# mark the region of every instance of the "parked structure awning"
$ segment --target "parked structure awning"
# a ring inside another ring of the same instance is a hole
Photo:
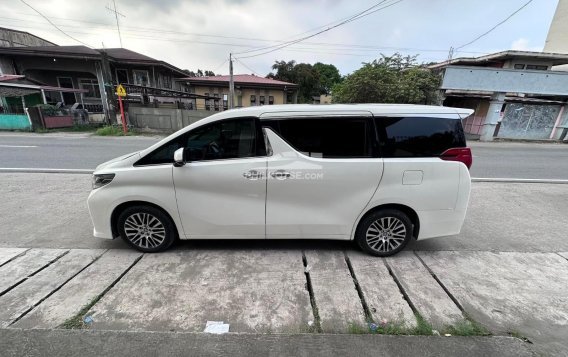
[[[41,85],[37,85],[17,83],[10,83],[5,80],[1,80],[2,76],[0,76],[0,91],[0,96],[7,97],[18,97],[41,92],[42,91],[51,91],[69,93],[87,93],[89,90],[79,89],[58,87]]]

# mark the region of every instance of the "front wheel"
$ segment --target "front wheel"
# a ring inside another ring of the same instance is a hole
[[[170,218],[161,210],[150,206],[133,206],[125,209],[118,218],[118,230],[122,238],[130,245],[143,252],[158,252],[166,250],[172,245],[175,240],[176,234],[174,225]]]
[[[405,213],[395,209],[384,209],[372,213],[363,219],[360,223],[355,238],[361,249],[370,254],[375,256],[384,257],[393,255],[402,250],[411,239],[413,226],[411,221]]]

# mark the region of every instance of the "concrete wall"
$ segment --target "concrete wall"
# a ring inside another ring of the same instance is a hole
[[[55,44],[33,35],[29,33],[13,30],[2,28],[0,28],[0,47],[17,47],[40,46],[54,46]]]
[[[529,93],[534,94],[568,96],[568,73],[556,71],[535,71],[487,68],[488,67],[469,67],[453,66],[445,69],[444,79],[440,89],[465,90],[510,93]]]
[[[170,109],[168,108],[152,108],[129,106],[128,113],[130,123],[136,127],[141,128],[146,128],[174,132],[199,120],[214,114],[215,113],[210,111],[196,110]]]

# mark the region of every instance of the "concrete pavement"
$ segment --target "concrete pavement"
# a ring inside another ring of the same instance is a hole
[[[451,252],[405,252],[401,255],[384,259],[373,258],[358,252],[330,250],[308,251],[286,250],[246,250],[241,249],[181,251],[159,254],[142,254],[128,250],[104,250],[83,249],[59,250],[34,248],[21,253],[0,248],[0,256],[14,256],[0,267],[0,276],[18,276],[4,283],[0,298],[0,326],[7,328],[40,328],[81,327],[92,330],[202,332],[208,321],[223,321],[232,333],[304,333],[331,332],[347,334],[368,333],[367,323],[373,321],[380,326],[395,326],[410,332],[417,322],[418,315],[442,333],[452,326],[459,330],[470,317],[494,335],[520,334],[534,342],[536,350],[548,355],[568,354],[568,300],[565,290],[568,280],[568,253],[539,253]],[[30,264],[45,256],[42,264]],[[91,321],[83,324],[86,315]]]
[[[568,210],[568,185],[488,183],[473,183],[470,203],[464,227],[459,235],[411,242],[408,249],[421,250],[462,250],[544,252],[559,252],[568,251],[568,241],[565,237],[565,214]],[[85,201],[91,189],[90,176],[73,174],[14,174],[0,173],[0,195],[3,199],[0,208],[0,247],[89,248],[128,248],[121,240],[109,240],[97,239],[92,236],[92,227]],[[260,249],[268,248],[317,249],[328,246],[337,249],[355,249],[350,242],[290,241],[254,241],[238,242],[232,241],[210,242],[185,242],[179,243],[179,249],[209,249],[245,247]]]

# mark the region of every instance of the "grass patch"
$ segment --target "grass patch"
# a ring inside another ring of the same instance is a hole
[[[122,128],[115,126],[105,126],[96,130],[95,134],[101,136],[121,136],[125,135]],[[125,134],[128,135],[129,133]]]
[[[57,128],[49,129],[41,128],[37,128],[33,131],[36,133],[40,133],[41,134],[45,133],[66,132],[92,132],[96,130],[97,130],[97,126],[90,125],[86,124],[79,124],[71,127]]]
[[[443,331],[443,334],[449,334],[457,336],[488,336],[492,334],[483,326],[472,319],[468,318],[468,319],[459,323],[455,325],[446,327]]]
[[[75,315],[67,320],[59,326],[59,328],[66,329],[82,329],[86,327],[86,325],[84,321],[84,317],[87,313],[102,297],[105,294],[103,293],[93,299],[86,305]]]
[[[348,324],[348,334],[371,334],[394,335],[433,335],[431,324],[426,321],[420,314],[416,314],[417,325],[411,328],[406,325],[403,320],[394,321],[383,324],[379,323],[375,324],[371,322],[366,326],[362,326],[358,324]]]

